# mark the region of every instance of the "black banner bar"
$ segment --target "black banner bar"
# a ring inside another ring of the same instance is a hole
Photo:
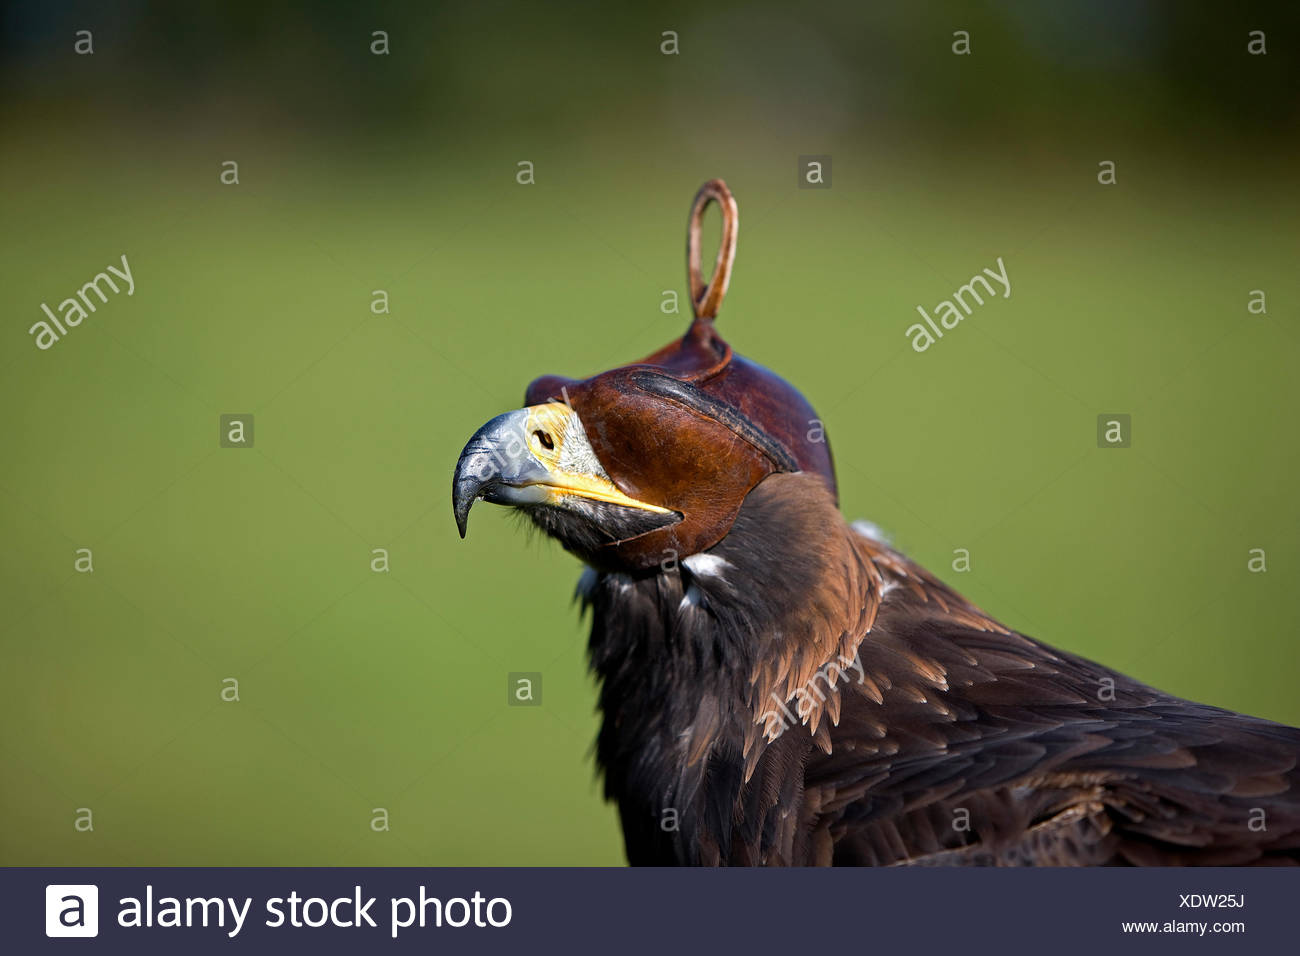
[[[961,953],[1274,953],[1294,951],[1300,896],[1300,871],[1238,869],[916,870],[832,870],[133,868],[9,868],[1,871],[6,952],[227,953],[426,951],[497,954],[558,951],[667,954],[732,951],[740,946],[766,952]]]

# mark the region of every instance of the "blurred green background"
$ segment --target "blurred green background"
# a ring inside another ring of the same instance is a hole
[[[1297,15],[1294,5],[1180,4],[664,4],[637,11],[515,3],[429,5],[143,3],[6,5],[0,18],[4,448],[0,455],[3,864],[621,864],[618,825],[593,776],[594,695],[571,593],[580,566],[496,508],[475,509],[468,540],[458,540],[449,507],[450,474],[464,440],[542,372],[588,374],[640,357],[684,331],[687,316],[663,314],[664,289],[684,293],[683,238],[689,201],[703,179],[724,176],[740,201],[740,254],[719,326],[736,349],[799,384],[828,424],[847,517],[873,519],[904,549],[1006,623],[1180,695],[1297,724],[1298,356]],[[1013,286],[922,355],[911,351],[905,328],[1001,255]],[[28,327],[125,253],[136,281],[46,352],[36,349]],[[508,671],[543,673],[541,707],[506,707]],[[1132,449],[1097,449],[1099,413],[1132,415]],[[219,448],[219,415],[254,413],[254,448]],[[798,155],[831,154],[831,189],[796,189]],[[93,549],[94,573],[74,571],[76,549]],[[1265,30],[1266,55],[1248,54],[1249,30]],[[970,32],[971,55],[952,54],[955,30]],[[239,185],[219,182],[224,161],[239,163]],[[73,52],[81,29],[93,32],[93,55]],[[1248,571],[1251,548],[1265,549],[1267,572]],[[373,30],[387,31],[390,53],[372,55]],[[1116,184],[1098,184],[1099,162],[1116,163]],[[374,548],[390,552],[388,573],[370,570]],[[93,833],[76,830],[78,807],[93,810]],[[234,677],[241,700],[221,701],[222,680]],[[952,570],[955,549],[970,551],[971,571]],[[378,289],[389,293],[389,315],[369,308]],[[535,164],[535,184],[516,183],[522,161]],[[1255,289],[1266,292],[1266,314],[1247,310]]]

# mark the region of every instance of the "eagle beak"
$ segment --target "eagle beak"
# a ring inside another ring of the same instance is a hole
[[[503,413],[479,428],[462,451],[453,476],[453,511],[461,538],[465,537],[469,511],[477,499],[514,506],[551,505],[562,506],[566,497],[577,497],[669,515],[670,510],[629,497],[615,485],[592,454],[580,421],[571,407],[552,402]]]

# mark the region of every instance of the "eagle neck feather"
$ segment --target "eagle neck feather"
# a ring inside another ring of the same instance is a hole
[[[759,765],[780,737],[782,748],[806,761],[810,743],[830,754],[830,725],[838,721],[841,691],[847,681],[873,682],[857,660],[858,646],[876,621],[884,582],[870,542],[848,528],[821,478],[806,474],[771,475],[751,492],[727,536],[707,552],[708,562],[672,562],[656,573],[638,577],[609,573],[586,574],[578,595],[592,612],[591,665],[598,678],[604,722],[597,743],[597,758],[606,776],[606,795],[620,804],[628,843],[668,844],[678,859],[729,855],[726,846],[699,845],[701,829],[727,842],[732,811],[743,790],[764,785]]]

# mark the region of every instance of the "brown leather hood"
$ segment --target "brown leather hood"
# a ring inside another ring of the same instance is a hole
[[[608,565],[645,569],[710,548],[727,533],[747,494],[770,473],[804,471],[821,475],[834,495],[836,483],[829,443],[814,410],[794,387],[770,371],[735,354],[714,328],[714,319],[729,280],[739,222],[735,200],[721,179],[704,184],[693,202],[688,229],[688,270],[694,319],[685,336],[639,361],[581,380],[551,375],[538,378],[526,390],[526,405],[565,401],[578,413],[594,450],[613,481],[629,496],[681,512],[679,523],[605,546]],[[698,244],[701,216],[709,201],[717,201],[723,213],[723,240],[712,280],[705,286],[700,277]]]

